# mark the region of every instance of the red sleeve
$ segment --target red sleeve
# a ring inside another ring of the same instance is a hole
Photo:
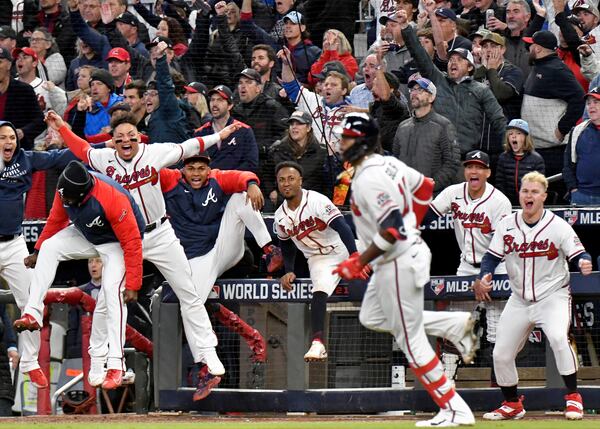
[[[88,142],[78,136],[70,129],[65,125],[59,129],[59,132],[63,138],[68,147],[73,153],[77,158],[89,164],[88,152],[92,149]]]
[[[343,64],[346,71],[350,77],[351,80],[354,80],[355,75],[358,71],[359,67],[357,62],[355,58],[350,54],[346,55],[344,55],[339,59]]]
[[[166,193],[170,191],[176,187],[178,183],[182,176],[181,170],[177,170],[165,168],[160,170],[159,177],[160,175],[160,183],[162,192]]]
[[[224,171],[216,169],[212,169],[209,177],[215,178],[223,191],[227,194],[231,194],[246,191],[248,186],[248,182],[255,181],[259,184],[259,180],[256,174],[247,171],[229,170]]]
[[[428,177],[424,177],[424,179],[420,185],[413,193],[413,210],[416,216],[417,226],[420,226],[427,212],[431,202],[433,193],[434,185],[434,180]],[[434,209],[434,211],[438,211]]]
[[[64,208],[59,196],[58,192],[55,192],[52,208],[51,209],[45,226],[38,240],[35,245],[35,249],[39,250],[43,242],[51,237],[61,230],[68,226],[69,222],[68,214]]]
[[[99,133],[101,134],[92,135],[90,136],[86,135],[86,138],[88,142],[92,144],[99,143],[103,143],[107,141],[112,139],[112,136],[108,133]]]
[[[325,64],[330,61],[334,61],[331,58],[333,53],[337,54],[337,51],[333,50],[326,50],[328,51],[323,51],[321,55],[316,62],[312,64],[308,78],[308,80],[311,85],[315,85],[320,80],[312,76],[321,73]]]
[[[125,266],[126,289],[135,290],[140,290],[142,283],[143,262],[142,249],[142,239],[133,209],[129,199],[126,195],[104,182],[97,180],[97,184],[94,190],[94,197],[99,201],[105,212],[106,217],[110,224],[123,250]]]

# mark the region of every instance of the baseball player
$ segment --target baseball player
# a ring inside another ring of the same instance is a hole
[[[512,293],[500,317],[493,356],[497,380],[505,400],[499,408],[483,415],[484,419],[495,420],[522,419],[526,413],[517,391],[518,377],[515,359],[534,326],[541,327],[554,353],[557,367],[567,387],[565,417],[570,420],[583,419],[583,404],[581,395],[577,391],[577,358],[570,345],[568,335],[571,316],[570,278],[569,265],[580,270],[583,275],[590,275],[592,268],[591,257],[585,250],[574,230],[567,222],[544,208],[547,192],[548,180],[539,172],[530,172],[523,177],[519,197],[521,209],[502,220],[497,227],[489,248],[482,260],[480,274],[473,286],[477,300],[490,301],[492,273],[503,258],[506,262]]]
[[[479,273],[481,260],[487,249],[498,224],[502,218],[511,214],[512,208],[510,201],[504,194],[487,181],[491,174],[489,156],[484,151],[476,150],[467,153],[463,163],[465,182],[447,187],[430,204],[432,211],[438,216],[442,216],[448,213],[452,214],[456,239],[461,251],[461,261],[456,273],[460,276],[474,276]],[[485,302],[487,329],[487,340],[492,346],[495,342],[497,324],[505,302],[501,301]],[[442,358],[446,369],[449,374],[456,374],[458,362],[458,356],[452,353],[444,353]],[[452,302],[451,308],[472,311],[474,306],[472,302]],[[495,270],[495,274],[506,274],[505,264],[501,262]],[[495,383],[494,371],[492,366],[492,383]]]
[[[26,151],[21,148],[16,128],[12,123],[0,120],[0,276],[5,279],[15,299],[17,305],[22,312],[29,296],[29,287],[31,280],[31,271],[26,268],[23,261],[29,254],[25,240],[22,234],[22,226],[24,207],[24,195],[31,187],[33,171],[57,168],[63,168],[71,160],[76,159],[69,150],[33,151]],[[24,373],[28,374],[33,384],[39,388],[47,387],[47,381],[37,361],[40,339],[38,330],[34,332],[24,332],[20,335],[21,353],[20,370]]]
[[[276,166],[275,171],[279,191],[285,200],[274,214],[274,231],[280,240],[286,273],[280,280],[282,287],[287,290],[293,290],[292,284],[295,280],[294,265],[297,248],[301,251],[307,260],[312,282],[311,317],[312,339],[311,345],[304,357],[304,361],[324,361],[327,357],[327,352],[323,342],[323,335],[326,312],[327,298],[332,294],[341,279],[331,271],[340,263],[356,252],[354,236],[338,208],[326,197],[318,192],[302,189],[303,168],[295,162],[281,162]],[[363,273],[364,279],[368,278],[368,267]]]
[[[156,266],[179,298],[184,329],[195,362],[203,362],[208,365],[210,373],[217,376],[223,375],[225,370],[215,351],[217,341],[202,299],[191,276],[191,270],[183,249],[166,215],[165,203],[159,180],[159,171],[207,148],[226,138],[240,126],[235,123],[215,134],[201,138],[192,138],[180,144],[166,143],[147,145],[139,145],[140,138],[135,119],[129,114],[112,123],[114,149],[94,149],[84,140],[78,137],[64,125],[64,121],[55,112],[48,112],[46,120],[48,125],[60,132],[65,142],[77,157],[96,170],[112,178],[130,192],[138,205],[146,222],[143,245],[144,258]]]
[[[358,238],[366,247],[362,253],[355,253],[337,267],[335,272],[347,280],[359,277],[368,263],[373,265],[373,273],[363,299],[359,316],[362,324],[370,329],[391,332],[407,358],[416,376],[440,409],[439,413],[430,420],[417,422],[418,427],[443,427],[474,424],[475,420],[470,408],[455,390],[451,382],[446,377],[442,365],[428,341],[423,322],[423,288],[429,281],[431,252],[420,236],[413,208],[412,190],[425,180],[422,175],[395,158],[381,156],[375,153],[379,143],[379,128],[374,120],[364,113],[350,113],[342,120],[340,147],[344,160],[351,163],[355,169],[351,205]]]
[[[183,171],[166,169],[160,171],[160,182],[166,204],[166,208],[175,232],[183,247],[190,266],[200,299],[204,304],[217,278],[240,261],[244,253],[244,235],[246,226],[253,235],[257,243],[267,255],[279,254],[281,252],[273,246],[269,232],[259,211],[265,202],[259,187],[259,178],[252,172],[231,170],[225,171],[209,168],[210,158],[205,152],[185,159]],[[221,380],[220,376],[201,370],[202,376],[193,397],[195,401],[204,399]],[[274,271],[280,268],[281,264],[271,264],[270,270]]]
[[[106,363],[107,371],[90,371],[88,378],[92,386],[101,386],[105,389],[113,389],[121,385],[123,370],[123,348],[125,333],[127,308],[125,303],[137,299],[137,292],[142,284],[142,235],[146,225],[140,212],[131,195],[115,182],[104,175],[89,172],[84,165],[77,161],[71,161],[59,177],[52,208],[46,224],[33,253],[25,259],[25,266],[34,269],[30,290],[30,295],[21,318],[14,321],[16,330],[39,330],[43,324],[44,298],[54,279],[59,262],[68,260],[101,257],[103,262],[102,286],[99,293],[93,319],[89,350],[92,363],[99,362]]]

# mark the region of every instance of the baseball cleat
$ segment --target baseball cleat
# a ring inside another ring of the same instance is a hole
[[[119,369],[108,369],[104,382],[102,384],[102,389],[109,390],[115,389],[121,386],[122,384],[123,371]]]
[[[13,326],[17,332],[22,332],[27,330],[30,331],[40,330],[41,328],[38,323],[32,315],[24,313],[21,318],[17,319],[13,324]]]
[[[470,315],[466,322],[464,334],[463,338],[459,342],[454,345],[461,355],[463,361],[466,365],[472,363],[475,356],[480,347],[480,326],[478,321],[474,316]]]
[[[521,419],[525,416],[526,412],[522,405],[523,395],[515,402],[503,401],[501,407],[491,412],[486,413],[483,415],[483,419],[488,420],[517,420]]]
[[[208,353],[203,357],[208,368],[209,373],[215,376],[221,376],[225,374],[225,369],[216,352],[217,351],[213,351]]]
[[[314,362],[323,361],[327,359],[327,352],[322,342],[317,340],[313,340],[311,346],[307,352],[304,356],[304,360],[307,362]]]
[[[207,397],[211,393],[212,389],[217,387],[221,380],[221,377],[214,375],[210,373],[206,373],[200,380],[198,384],[197,389],[193,395],[193,401],[199,401]]]
[[[99,372],[94,372],[90,371],[88,375],[88,380],[89,384],[93,387],[98,387],[102,385],[106,377],[106,372],[104,369]]]
[[[29,371],[26,373],[29,377],[32,384],[39,389],[43,388],[47,388],[49,385],[48,381],[45,375],[41,369],[40,368],[36,368],[36,369]]]
[[[582,397],[578,392],[565,395],[566,405],[565,412],[564,414],[566,419],[571,420],[579,420],[583,419],[584,411]]]
[[[415,424],[416,427],[447,427],[470,426],[475,424],[475,418],[467,403],[457,394],[455,394],[446,407],[441,409],[432,419],[424,421],[420,421]]]

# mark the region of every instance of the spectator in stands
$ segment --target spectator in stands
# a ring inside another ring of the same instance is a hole
[[[432,177],[435,182],[434,192],[437,194],[454,182],[460,167],[460,152],[457,140],[457,134],[455,126],[445,117],[435,112],[433,106],[437,93],[436,87],[430,80],[423,78],[418,78],[409,82],[410,102],[414,116],[401,122],[394,137],[392,152],[394,156],[428,177]]]
[[[460,48],[450,51],[446,75],[437,68],[430,57],[417,39],[414,29],[404,22],[402,33],[408,47],[422,76],[432,81],[438,90],[434,105],[435,111],[450,120],[457,128],[457,139],[460,145],[461,156],[474,149],[483,148],[489,152],[502,152],[500,147],[492,147],[495,142],[500,143],[505,130],[506,120],[502,113],[502,109],[489,88],[482,84],[473,80],[471,76],[474,70],[474,62],[472,54],[464,48]],[[489,125],[489,130],[484,130],[484,118]]]
[[[131,59],[128,51],[122,48],[112,48],[109,52],[105,59],[108,64],[108,69],[114,81],[115,87],[115,93],[118,95],[123,95],[126,84],[130,83],[132,79],[129,73],[131,68]]]
[[[16,32],[9,26],[0,26],[0,47],[6,48],[10,52],[17,47],[17,43],[16,39],[17,37]]]
[[[600,54],[593,51],[591,47],[588,43],[584,43],[579,45],[578,49],[580,56],[581,72],[585,78],[591,82],[595,79],[594,78],[600,75]],[[595,87],[594,83],[589,85],[590,89],[591,88]]]
[[[114,93],[115,87],[114,80],[109,72],[103,69],[97,69],[92,74],[90,80],[90,91],[92,104],[86,114],[85,119],[85,126],[83,131],[86,136],[90,136],[101,133],[102,129],[110,125],[110,117],[109,110],[114,104],[123,100],[122,97]]]
[[[142,55],[147,58],[150,56],[144,44],[140,39],[138,32],[139,32],[140,22],[134,14],[126,11],[119,15],[115,19],[117,29],[127,41],[129,47],[138,51]]]
[[[278,83],[275,68],[277,59],[275,50],[271,46],[264,44],[259,44],[252,47],[251,62],[251,67],[257,71],[261,76],[263,88],[262,93],[274,99],[283,105],[290,113],[294,111],[295,107],[286,96],[281,95],[282,86]],[[234,101],[239,101],[239,94],[234,90]]]
[[[380,18],[384,16],[389,16],[393,14],[396,10],[397,6],[393,0],[369,0],[369,2],[374,11],[374,21],[376,29],[374,39],[378,39],[382,33],[382,31],[384,24],[380,23]],[[418,9],[418,0],[416,6],[417,11]],[[369,47],[373,43],[368,42]],[[370,31],[368,34],[370,35]]]
[[[68,11],[62,7],[60,0],[40,0],[39,4],[41,11],[35,16],[35,27],[45,27],[54,38],[64,59],[66,64],[69,64],[71,60],[75,57],[75,43],[76,37],[71,26]]]
[[[576,3],[575,7],[573,7],[572,12],[581,20],[582,27],[586,35],[586,41],[596,53],[600,53],[600,13],[598,7],[598,2],[593,3],[589,0],[585,0]]]
[[[332,23],[335,23],[335,28],[341,32],[347,40],[354,40],[354,36],[356,29],[356,22],[359,18],[358,10],[361,0],[304,0],[299,6],[304,14],[307,22],[310,26],[311,34],[318,43],[323,39],[326,32],[332,27]]]
[[[239,170],[257,172],[259,163],[258,149],[252,128],[241,122],[242,127],[233,133],[226,139],[206,151],[211,160],[211,168],[217,168],[221,170]],[[201,137],[216,133],[232,123],[237,122],[231,115],[233,107],[233,93],[227,86],[219,85],[208,92],[210,111],[212,118],[196,131],[194,136]]]
[[[475,5],[480,13],[475,16],[475,20],[477,27],[483,27],[493,31],[497,30],[501,30],[501,28],[496,28],[499,24],[503,24],[506,19],[506,12],[504,7],[494,0],[476,0]],[[493,16],[489,18],[485,16],[487,10],[493,10],[494,12]]]
[[[369,106],[374,100],[372,92],[373,82],[377,68],[380,64],[377,55],[373,53],[368,55],[362,63],[362,73],[364,80],[364,82],[354,87],[350,92],[349,99],[349,103],[353,106],[357,108],[368,110]]]
[[[185,112],[181,109],[179,101],[175,95],[175,87],[169,69],[167,62],[168,52],[170,49],[168,43],[164,41],[159,41],[157,45],[152,47],[151,56],[155,57],[156,67],[156,80],[153,84],[149,84],[145,95],[146,109],[149,115],[148,122],[148,134],[151,143],[164,142],[170,142],[179,143],[189,138],[188,126]]]
[[[188,51],[188,44],[186,35],[180,23],[175,18],[169,17],[163,17],[156,28],[156,37],[162,37],[170,39],[173,45],[173,49],[176,57],[181,57]]]
[[[285,47],[290,51],[292,59],[292,68],[296,77],[301,83],[308,83],[308,74],[313,63],[318,59],[321,54],[321,49],[313,45],[306,30],[306,25],[304,17],[298,11],[292,11],[283,18],[284,24],[284,29]]]
[[[503,109],[504,115],[509,121],[520,116],[524,78],[522,71],[516,66],[505,60],[504,55],[506,50],[504,37],[494,32],[488,32],[482,39],[481,44],[482,48],[481,65],[474,73],[474,79],[480,82],[487,84]]]
[[[156,59],[162,55],[156,47],[160,42],[165,42],[167,47],[166,52],[166,60],[169,69],[179,72],[184,78],[186,82],[188,82],[196,80],[196,64],[200,54],[194,48],[198,41],[197,36],[199,33],[195,32],[191,45],[194,49],[187,51],[182,57],[177,57],[172,43],[170,39],[159,36],[155,37],[146,47],[150,53],[150,63],[153,69],[150,75],[146,77],[146,72],[142,78],[148,82],[157,80]]]
[[[309,77],[309,83],[314,85],[319,80],[313,76],[321,73],[325,64],[331,61],[338,61],[343,64],[345,72],[349,77],[351,81],[354,80],[355,75],[358,70],[358,65],[355,58],[352,55],[352,47],[342,32],[334,29],[329,29],[325,34],[323,40],[323,51],[317,61],[312,64]]]
[[[102,57],[98,54],[86,43],[82,39],[77,39],[77,48],[78,56],[72,60],[69,67],[65,86],[67,91],[72,91],[78,88],[78,80],[79,70],[84,66],[92,66],[95,68],[109,68]]]
[[[405,91],[403,93],[407,99],[409,97],[407,85],[409,81],[418,71],[418,69],[415,60],[411,58],[412,59],[399,70],[394,72]],[[432,60],[435,58],[435,43],[431,29],[432,28],[426,28],[417,31],[417,38]]]
[[[101,13],[101,0],[80,0],[79,3],[75,0],[69,0],[69,9],[71,13],[78,7],[81,16],[89,26],[96,29],[100,31],[103,30],[102,20]]]
[[[235,105],[231,113],[234,118],[248,125],[253,129],[258,147],[259,153],[260,170],[259,177],[262,177],[262,170],[265,164],[269,147],[277,140],[282,137],[286,129],[286,125],[284,121],[288,116],[286,109],[278,102],[262,93],[262,80],[260,75],[256,70],[248,68],[237,75],[238,81],[238,91],[240,99],[239,103]]]
[[[275,22],[267,29],[263,29],[257,24],[253,18],[253,8],[256,7],[251,0],[243,0],[241,8],[241,17],[240,27],[243,33],[248,36],[252,44],[266,44],[275,47],[279,47],[283,43],[284,33],[284,17],[291,11],[295,10],[295,0],[279,0],[275,2]]]
[[[499,157],[496,172],[495,182],[496,186],[503,194],[507,196],[513,205],[519,205],[519,191],[522,177],[526,174],[535,171],[545,174],[545,166],[543,158],[535,151],[535,145],[529,133],[529,126],[527,122],[521,119],[514,119],[509,122],[505,136],[504,151]]]
[[[12,56],[6,48],[0,48],[0,120],[9,121],[14,125],[22,148],[28,150],[33,148],[34,140],[45,128],[43,115],[38,102],[37,97],[33,89],[30,85],[11,78]]]
[[[405,12],[401,15],[397,12],[389,16],[381,16],[380,23],[385,26],[382,31],[382,41],[371,46],[367,54],[375,53],[379,64],[385,64],[386,70],[393,73],[402,68],[405,64],[411,60],[411,56],[405,44],[401,31],[401,25],[404,24],[408,25],[407,16]]]
[[[584,92],[572,73],[556,54],[557,40],[553,33],[549,31],[538,31],[530,38],[524,38],[525,42],[530,44],[530,57],[533,64],[528,77],[525,83],[523,103],[521,111],[522,117],[529,124],[530,132],[539,153],[544,158],[547,177],[561,172],[563,167],[564,137],[578,121],[584,111]]]
[[[53,37],[46,28],[40,27],[33,31],[30,40],[30,46],[36,53],[40,61],[38,66],[40,77],[45,80],[49,80],[64,88],[64,84],[66,79],[67,69],[65,62]]]
[[[193,109],[192,113],[197,119],[200,124],[203,124],[209,120],[210,120],[210,115],[207,100],[208,88],[203,83],[197,82],[192,82],[184,87],[185,91],[184,98]]]
[[[176,49],[176,56],[182,56],[187,51],[187,39],[191,34],[192,29],[188,21],[187,15],[183,9],[179,8],[168,2],[162,2],[161,6],[154,10],[159,14],[165,14],[161,16],[151,13],[139,0],[133,0],[133,6],[135,10],[148,24],[156,29],[156,37],[161,36],[172,40]]]
[[[131,107],[131,115],[135,120],[137,124],[136,126],[138,130],[143,133],[146,133],[146,127],[145,120],[147,115],[145,102],[144,98],[144,94],[147,88],[145,83],[141,80],[134,80],[126,85],[123,97],[124,101]]]
[[[443,69],[447,64],[450,51],[460,48],[470,51],[473,48],[470,40],[458,34],[457,29],[457,17],[454,11],[448,8],[439,8],[434,0],[427,0],[425,7],[428,14],[432,30],[436,52],[434,63],[438,68]]]
[[[582,122],[573,128],[567,139],[567,145],[564,155],[563,178],[570,193],[571,203],[581,205],[600,205],[600,174],[598,168],[600,161],[598,146],[600,142],[600,87],[595,87],[586,94],[586,105],[589,119]]]
[[[82,99],[88,99],[89,97],[90,102],[85,102],[86,105],[91,105],[90,88],[90,81],[91,75],[96,68],[90,65],[85,65],[80,68],[78,74],[76,82],[76,89],[67,92],[68,105],[63,115],[63,117],[72,127],[74,122],[74,116],[77,111],[77,106]],[[86,116],[84,112],[82,116]]]

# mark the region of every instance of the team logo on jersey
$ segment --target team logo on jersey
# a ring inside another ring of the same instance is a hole
[[[462,222],[463,228],[467,229],[471,229],[476,228],[480,229],[483,234],[490,234],[492,231],[492,227],[491,222],[488,216],[484,212],[480,213],[466,213],[460,210],[460,206],[454,202],[450,204],[453,218],[458,220]]]
[[[210,188],[207,195],[206,199],[202,204],[203,207],[205,207],[211,202],[217,203],[218,201],[215,194],[214,193],[212,188]]]
[[[565,221],[567,221],[571,226],[575,224],[578,220],[579,214],[577,210],[566,210],[563,215]]]
[[[445,284],[444,279],[431,279],[431,281],[430,285],[431,289],[435,294],[436,296],[443,292],[445,288]]]
[[[382,208],[389,204],[393,202],[390,196],[387,192],[382,192],[377,195],[376,202],[379,208]]]
[[[226,144],[231,145],[237,145],[236,138],[234,137]]]
[[[290,237],[295,237],[299,240],[301,240],[307,236],[307,235],[316,230],[323,231],[328,226],[321,219],[311,216],[308,218],[303,220],[297,225],[293,225],[293,228],[289,229],[285,229],[285,233]]]
[[[531,343],[542,343],[542,332],[538,330],[534,330],[530,332],[528,341]]]
[[[130,190],[136,189],[148,183],[155,185],[158,183],[159,177],[157,170],[153,167],[147,166],[135,171],[131,174],[115,174],[116,172],[114,167],[110,166],[105,169],[105,174],[122,185],[125,189]]]
[[[558,249],[555,244],[547,239],[538,241],[519,243],[515,242],[515,237],[506,233],[503,238],[504,244],[504,253],[507,255],[511,253],[517,253],[520,258],[524,258],[547,257],[549,261],[558,258]]]
[[[336,207],[331,204],[327,204],[324,209],[325,213],[328,216],[332,214],[330,213],[334,213],[337,209]]]
[[[90,223],[89,223],[85,225],[89,228],[91,228],[95,226],[102,227],[105,225],[103,221],[101,220],[100,216],[95,217]]]

